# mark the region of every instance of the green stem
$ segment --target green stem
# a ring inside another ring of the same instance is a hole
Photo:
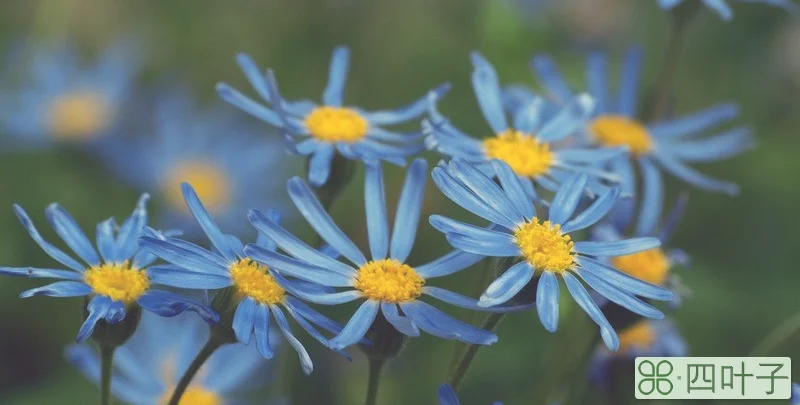
[[[800,334],[800,312],[798,312],[763,338],[754,348],[749,355],[751,357],[761,357],[770,354],[791,340],[796,335]]]
[[[109,405],[112,403],[111,394],[112,374],[113,362],[113,357],[116,347],[107,345],[101,345],[100,349],[101,361],[100,402],[101,405]]]
[[[190,384],[195,375],[196,375],[202,366],[208,359],[223,343],[212,336],[197,355],[179,381],[167,405],[178,405],[181,398]]]
[[[378,394],[383,367],[387,363],[385,359],[371,357],[369,360],[369,374],[365,405],[376,405]]]
[[[482,347],[481,345],[471,344],[464,348],[454,370],[449,379],[449,383],[453,389],[457,391],[468,371],[478,351]],[[490,332],[496,329],[502,319],[504,318],[505,314],[501,313],[490,313],[482,323],[481,328]]]

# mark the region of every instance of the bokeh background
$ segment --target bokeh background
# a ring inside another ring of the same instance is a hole
[[[650,0],[572,0],[546,1],[409,0],[405,1],[311,0],[156,1],[44,0],[0,3],[0,46],[7,50],[0,66],[18,66],[25,61],[11,50],[23,41],[29,46],[69,40],[89,59],[120,38],[135,38],[141,46],[141,68],[133,96],[149,97],[174,84],[189,86],[201,107],[219,104],[213,85],[223,80],[242,90],[249,88],[233,58],[241,50],[250,53],[261,65],[273,67],[288,98],[318,97],[325,83],[330,52],[339,43],[351,47],[353,55],[347,102],[375,109],[405,104],[441,82],[451,81],[453,89],[440,108],[471,133],[489,135],[470,89],[469,51],[480,50],[495,64],[504,83],[535,83],[527,64],[535,53],[550,52],[574,83],[583,82],[584,52],[597,46],[619,56],[631,44],[642,44],[647,54],[643,84],[652,83],[669,37],[669,18]],[[677,76],[673,99],[676,112],[690,112],[723,100],[734,100],[743,107],[739,122],[754,127],[759,147],[741,157],[702,168],[709,174],[739,182],[743,192],[736,198],[690,190],[690,207],[673,243],[692,254],[692,266],[676,270],[695,294],[673,315],[695,356],[746,356],[768,333],[800,309],[800,276],[797,266],[800,148],[800,101],[800,21],[779,9],[737,2],[735,20],[727,24],[705,9],[693,25]],[[0,264],[47,267],[53,265],[21,228],[11,210],[12,202],[25,206],[50,240],[56,240],[41,214],[49,202],[60,201],[89,233],[102,218],[128,216],[140,191],[123,183],[87,151],[72,147],[19,148],[7,142],[0,152]],[[80,321],[80,299],[17,299],[19,293],[44,281],[0,278],[0,405],[91,404],[97,390],[63,360],[63,348],[73,341]],[[500,343],[481,351],[461,393],[465,404],[486,404],[499,399],[508,404],[527,404],[552,391],[550,399],[570,403],[603,403],[608,400],[584,384],[584,372],[576,370],[568,386],[548,387],[543,381],[568,353],[552,352],[567,336],[546,334],[533,313],[511,315],[499,328]],[[351,365],[309,343],[317,368],[314,375],[297,388],[294,353],[276,359],[277,376],[266,389],[272,398],[303,392],[300,404],[361,404],[366,378],[366,360],[357,352]],[[426,336],[412,341],[401,356],[387,366],[380,404],[434,404],[436,387],[444,381],[456,344]],[[365,247],[361,172],[332,210],[344,230]],[[279,184],[262,205],[282,204],[283,183],[291,174],[303,174],[300,158],[277,154],[263,158],[280,159],[281,170],[258,179]],[[410,264],[422,263],[448,250],[443,237],[423,222]],[[423,214],[463,214],[429,183]],[[472,293],[479,271],[473,268],[441,282],[462,293]],[[771,354],[795,358],[794,375],[800,374],[800,343],[796,339]],[[136,106],[150,102],[144,98],[123,111],[132,122],[149,123],[154,117]],[[3,77],[2,98],[12,102],[26,90],[20,83]],[[389,167],[388,201],[398,198],[402,169]],[[310,239],[308,226],[297,221],[293,229]],[[258,125],[258,136],[277,137],[266,125]],[[123,130],[113,136],[138,137],[149,134]],[[250,119],[244,112],[222,105],[244,122]],[[150,190],[156,197],[151,209],[163,210],[158,190]],[[685,188],[670,182],[670,197]],[[343,319],[348,309],[327,312]],[[466,311],[451,311],[463,319],[470,319]]]

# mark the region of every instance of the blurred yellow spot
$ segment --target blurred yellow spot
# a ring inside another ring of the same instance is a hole
[[[231,190],[229,186],[230,182],[227,175],[217,167],[202,161],[187,160],[187,161],[178,162],[168,170],[162,184],[163,191],[169,204],[175,209],[184,211],[188,210],[184,201],[180,185],[184,182],[189,183],[194,189],[206,209],[213,213],[221,211],[229,204]]]
[[[614,257],[610,259],[613,266],[625,273],[644,281],[657,285],[661,285],[665,282],[669,272],[670,266],[669,259],[660,248],[655,248],[628,255]]]
[[[149,279],[145,271],[132,267],[128,261],[121,263],[106,263],[89,268],[84,274],[85,283],[90,286],[95,294],[105,296],[110,298],[114,301],[120,301],[126,304],[131,304],[147,291],[150,285]]]
[[[282,302],[285,296],[285,291],[268,272],[268,267],[260,264],[250,259],[240,259],[229,267],[231,278],[239,293],[253,299],[259,303],[273,305]]]
[[[650,322],[648,321],[639,321],[639,322],[622,331],[619,335],[619,353],[622,353],[633,348],[646,349],[655,341],[656,334]]]
[[[558,224],[554,225],[549,221],[541,223],[536,217],[529,222],[522,224],[514,233],[516,242],[522,252],[522,256],[535,268],[537,272],[546,271],[558,273],[565,272],[573,267],[574,259],[573,247],[574,243],[569,235],[562,233]]]
[[[313,137],[328,142],[341,142],[350,143],[358,141],[367,135],[369,125],[367,120],[360,115],[357,111],[349,108],[322,106],[314,109],[305,119],[305,125]]]
[[[627,146],[632,154],[637,155],[645,155],[651,153],[653,146],[653,141],[646,127],[638,122],[623,116],[607,115],[596,118],[590,125],[590,131],[595,140],[604,146],[613,147]]]
[[[537,138],[518,131],[509,129],[499,134],[495,137],[484,140],[484,149],[488,158],[501,160],[508,164],[518,176],[535,177],[548,172],[554,160],[548,144],[539,142]]]
[[[202,387],[190,386],[186,390],[178,403],[180,405],[223,405],[223,398],[216,393]],[[161,399],[160,404],[167,405],[171,397],[173,391],[169,390]]]
[[[50,126],[50,133],[56,138],[66,141],[84,141],[99,135],[106,127],[109,121],[111,113],[101,95],[91,91],[82,90],[58,96],[49,103],[47,114],[47,120]]]
[[[368,262],[359,269],[356,281],[355,288],[362,292],[368,298],[387,302],[398,303],[415,299],[421,295],[424,280],[413,268],[394,259],[384,259]]]

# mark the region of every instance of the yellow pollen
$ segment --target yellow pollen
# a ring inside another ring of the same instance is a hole
[[[108,107],[102,97],[97,93],[84,90],[58,96],[48,105],[48,122],[51,134],[56,138],[67,141],[84,141],[98,135],[108,125],[110,112]]]
[[[415,299],[420,296],[425,281],[413,268],[394,259],[384,259],[368,262],[359,269],[355,287],[368,298],[387,302],[398,303]]]
[[[229,186],[230,182],[227,175],[217,167],[204,162],[193,160],[188,160],[177,163],[169,169],[162,184],[163,192],[169,204],[175,209],[184,211],[188,210],[184,201],[180,185],[184,182],[189,183],[194,189],[206,209],[213,213],[220,212],[229,204],[231,191]]]
[[[634,348],[645,349],[651,346],[655,340],[656,334],[649,321],[641,321],[622,331],[619,335],[619,354]]]
[[[536,217],[529,222],[525,223],[514,232],[515,239],[522,252],[524,258],[535,268],[537,272],[548,271],[559,273],[567,271],[573,267],[574,257],[573,248],[574,244],[570,236],[561,232],[560,225],[553,225],[549,220],[541,223]]]
[[[121,263],[106,263],[89,268],[84,274],[85,283],[90,286],[95,294],[109,297],[114,301],[120,301],[126,304],[131,304],[147,291],[150,285],[150,281],[145,271],[132,267],[128,261]]]
[[[223,405],[223,398],[214,392],[201,387],[193,386],[189,386],[186,390],[178,403],[180,405]],[[167,405],[174,390],[170,389],[161,399],[160,404]]]
[[[528,177],[534,177],[548,172],[554,160],[548,144],[540,142],[536,137],[514,130],[509,129],[492,138],[485,139],[483,143],[485,152],[488,158],[501,160],[508,164],[517,175]]]
[[[605,146],[614,147],[627,146],[632,154],[637,155],[645,155],[650,153],[653,147],[653,141],[646,127],[638,122],[623,116],[609,115],[597,117],[590,125],[590,131],[596,141]]]
[[[611,258],[612,265],[625,273],[644,281],[657,285],[662,285],[666,280],[670,267],[669,259],[660,248],[655,248],[628,255],[620,256]]]
[[[313,137],[328,142],[342,142],[351,143],[359,140],[366,136],[369,126],[368,121],[364,118],[355,110],[348,108],[322,106],[314,109],[305,119],[305,125]]]
[[[229,269],[232,280],[241,295],[250,297],[260,303],[273,305],[282,302],[285,296],[285,291],[268,272],[268,267],[260,264],[250,259],[241,259],[231,265]]]

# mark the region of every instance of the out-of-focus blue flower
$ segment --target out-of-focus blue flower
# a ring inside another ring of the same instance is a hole
[[[22,83],[12,90],[6,89],[0,97],[0,118],[13,146],[28,148],[44,147],[57,142],[80,144],[93,141],[113,131],[123,113],[122,108],[132,88],[139,65],[137,48],[130,42],[120,42],[106,50],[92,66],[81,63],[77,50],[69,44],[43,45],[27,43],[16,49],[12,57],[23,63],[9,67],[9,76],[18,76]]]
[[[331,164],[336,152],[349,159],[362,160],[382,160],[403,166],[407,157],[417,154],[424,149],[420,133],[402,133],[386,130],[384,126],[404,123],[422,115],[426,110],[429,102],[442,96],[449,88],[447,84],[439,86],[424,97],[406,106],[393,110],[369,112],[353,106],[342,106],[349,65],[350,51],[345,47],[339,47],[334,50],[330,66],[328,82],[322,96],[322,106],[309,101],[288,102],[280,96],[273,73],[270,69],[265,76],[247,54],[238,54],[237,61],[255,90],[268,106],[261,105],[224,83],[217,84],[217,91],[224,100],[276,127],[286,132],[289,146],[294,153],[309,157],[309,182],[316,187],[324,184],[329,177]]]
[[[115,351],[115,368],[112,375],[112,392],[116,398],[132,405],[167,404],[177,383],[208,338],[209,329],[205,324],[194,317],[184,315],[168,320],[146,314],[133,337]],[[255,348],[236,344],[223,346],[212,355],[186,390],[180,403],[195,405],[243,405],[242,397],[266,383],[270,370],[265,359],[255,353]],[[95,384],[99,384],[101,373],[100,359],[95,350],[87,344],[70,346],[66,351],[67,359]]]
[[[632,370],[632,361],[637,357],[682,357],[688,355],[687,344],[671,321],[665,320],[654,321],[648,320],[643,320],[619,332],[620,346],[618,352],[612,352],[603,347],[598,347],[591,359],[589,365],[589,378],[591,382],[602,389],[610,389],[617,372]]]
[[[66,245],[86,264],[82,263],[55,246],[44,240],[25,211],[18,205],[14,206],[15,213],[33,240],[41,247],[44,252],[69,270],[26,267],[0,267],[0,274],[33,278],[46,278],[62,280],[51,284],[26,291],[21,294],[22,298],[37,296],[64,297],[90,297],[87,307],[88,315],[80,329],[77,340],[83,341],[91,336],[98,321],[103,320],[111,324],[121,322],[132,305],[136,305],[162,316],[171,317],[188,310],[196,312],[208,322],[216,322],[219,316],[209,308],[188,298],[167,291],[151,289],[158,282],[152,279],[149,267],[156,258],[138,247],[138,239],[147,223],[147,211],[145,205],[148,198],[146,194],[140,198],[132,215],[119,227],[112,218],[97,224],[96,248],[69,213],[56,203],[49,205],[45,213],[48,221]]]
[[[800,384],[794,383],[793,382],[792,387],[791,405],[800,405]]]
[[[618,199],[619,189],[614,187],[597,198],[588,208],[574,216],[579,203],[585,194],[588,178],[585,174],[573,175],[561,185],[550,203],[547,220],[538,216],[533,201],[525,192],[522,183],[507,165],[497,160],[493,161],[499,180],[499,185],[473,165],[459,158],[455,158],[447,165],[433,169],[434,181],[443,193],[460,206],[492,223],[491,227],[483,228],[437,215],[430,216],[432,226],[445,234],[449,243],[458,250],[488,257],[522,257],[520,261],[492,282],[481,297],[478,305],[488,307],[508,302],[537,276],[536,305],[541,323],[550,332],[557,330],[559,309],[559,277],[563,280],[573,298],[600,327],[603,340],[610,349],[616,350],[619,343],[616,333],[580,280],[609,300],[645,317],[662,319],[663,313],[635,296],[661,300],[671,300],[672,293],[662,288],[632,277],[602,262],[602,258],[632,254],[660,246],[658,239],[650,237],[627,239],[613,242],[593,241],[575,241],[571,233],[585,229],[595,224],[609,212]]]
[[[249,209],[256,207],[280,207],[286,203],[285,198],[278,197],[289,172],[281,138],[277,134],[271,138],[257,135],[253,127],[243,124],[229,113],[220,109],[201,111],[195,106],[189,93],[177,89],[158,100],[152,125],[145,133],[130,142],[116,141],[108,148],[104,148],[106,162],[113,170],[130,183],[143,190],[158,190],[157,196],[167,204],[161,223],[171,226],[178,226],[194,233],[200,230],[187,209],[182,197],[180,185],[184,182],[191,184],[211,213],[226,227],[238,232],[244,230],[247,224],[243,219]]]
[[[479,53],[473,52],[472,59],[474,70],[472,75],[473,89],[486,121],[491,128],[493,136],[482,139],[475,139],[453,126],[431,105],[432,123],[423,123],[426,146],[450,157],[458,157],[470,162],[492,177],[495,175],[491,161],[496,158],[508,164],[521,181],[530,197],[534,195],[534,183],[554,192],[571,173],[587,173],[593,179],[593,189],[605,190],[597,183],[597,179],[614,180],[613,175],[598,170],[595,166],[626,155],[628,151],[623,147],[598,149],[577,147],[573,144],[559,145],[559,141],[582,132],[592,112],[594,104],[589,96],[582,95],[575,98],[554,115],[544,114],[547,107],[542,99],[532,95],[524,100],[514,112],[512,126],[507,120],[497,73],[491,64]]]
[[[355,344],[363,338],[380,312],[400,332],[408,336],[418,336],[421,330],[441,338],[458,340],[469,343],[487,345],[497,342],[496,335],[457,320],[419,299],[424,294],[453,305],[473,309],[480,309],[474,300],[447,290],[425,285],[429,279],[455,273],[479,261],[479,255],[456,251],[421,266],[412,267],[405,263],[415,241],[427,174],[427,163],[419,158],[410,165],[398,204],[394,227],[391,231],[388,222],[382,169],[378,162],[367,162],[365,188],[366,221],[368,232],[371,260],[367,258],[333,221],[309,187],[302,179],[295,177],[288,182],[289,195],[300,212],[322,239],[356,266],[333,259],[302,242],[267,216],[255,211],[249,216],[254,226],[292,257],[280,254],[251,244],[244,251],[255,260],[286,275],[336,288],[347,288],[337,292],[320,292],[292,291],[298,296],[315,303],[327,305],[335,305],[361,299],[365,300],[338,336],[330,340],[331,347],[339,349]]]
[[[332,333],[340,333],[341,327],[331,320],[312,309],[296,297],[304,297],[294,291],[322,291],[321,286],[309,284],[294,286],[291,281],[279,276],[275,269],[260,265],[245,251],[242,242],[234,236],[222,233],[192,188],[185,182],[182,189],[186,204],[212,244],[213,250],[208,250],[189,242],[174,238],[164,238],[151,234],[139,238],[143,249],[167,261],[172,265],[155,266],[150,269],[151,278],[158,283],[186,289],[212,290],[233,287],[241,299],[237,305],[232,326],[238,341],[248,345],[254,338],[256,347],[263,357],[272,358],[274,352],[269,340],[270,318],[274,319],[286,339],[298,354],[304,371],[309,374],[313,369],[313,364],[305,348],[293,334],[283,309],[305,330],[326,347],[329,341],[315,328],[318,326]],[[275,252],[276,243],[260,234],[254,245],[267,252]],[[268,211],[266,216],[276,223],[280,220],[277,211]]]
[[[717,12],[723,20],[730,21],[733,17],[733,11],[726,0],[702,0],[703,4]],[[793,0],[741,0],[745,2],[756,3],[761,3],[784,8],[790,10],[796,11],[799,7],[791,1]],[[658,4],[662,9],[669,10],[683,3],[686,0],[658,0]]]
[[[639,82],[643,52],[635,47],[630,49],[624,61],[618,94],[611,95],[607,75],[608,63],[606,55],[601,52],[592,53],[588,58],[587,83],[589,92],[596,102],[596,109],[586,132],[587,141],[596,144],[615,147],[627,146],[631,152],[630,157],[614,159],[608,168],[620,177],[622,192],[637,196],[643,205],[649,206],[662,203],[664,190],[662,170],[694,186],[710,191],[737,194],[739,189],[735,184],[711,178],[690,167],[689,163],[718,161],[737,155],[755,145],[749,129],[740,127],[728,130],[716,136],[701,138],[702,133],[737,116],[738,106],[728,103],[719,104],[697,113],[646,125],[637,120]],[[573,93],[562,77],[552,59],[544,54],[533,58],[532,65],[542,84],[556,100],[566,103],[574,98]],[[640,196],[636,195],[637,183],[634,166],[637,166],[644,187]],[[647,227],[648,223],[640,218],[638,226]],[[641,215],[647,215],[646,210],[640,210]]]
[[[457,397],[455,392],[450,385],[446,384],[441,384],[438,390],[438,396],[440,405],[460,405],[460,402]],[[500,402],[496,402],[492,405],[504,405]]]

